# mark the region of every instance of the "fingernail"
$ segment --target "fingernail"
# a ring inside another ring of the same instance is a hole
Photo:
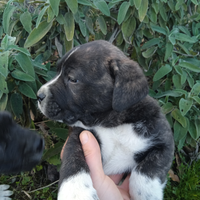
[[[80,140],[81,138],[81,143],[84,144],[86,144],[88,141],[89,137],[88,132],[85,131],[81,133],[81,137]]]

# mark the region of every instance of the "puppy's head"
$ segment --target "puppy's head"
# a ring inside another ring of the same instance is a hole
[[[11,115],[7,112],[0,112],[0,173],[16,173],[22,171],[28,171],[32,169],[36,164],[38,164],[41,159],[43,152],[44,146],[44,142],[42,138],[37,134],[34,132],[27,129],[21,127],[15,123],[12,119]]]
[[[141,100],[148,94],[148,87],[146,79],[142,71],[137,63],[129,59],[117,48],[111,44],[105,41],[94,41],[74,48],[63,57],[58,64],[58,73],[56,77],[41,87],[38,93],[38,104],[41,111],[48,117],[55,120],[60,120],[70,124],[72,124],[81,119],[89,119],[93,114],[107,112],[114,110],[120,112],[127,109]]]

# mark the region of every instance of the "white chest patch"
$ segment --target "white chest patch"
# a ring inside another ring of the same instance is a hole
[[[135,167],[136,163],[134,159],[134,154],[146,150],[151,144],[151,143],[150,139],[140,136],[136,133],[134,131],[132,124],[124,124],[116,127],[110,128],[100,127],[102,126],[88,127],[84,126],[81,122],[78,122],[74,125],[84,128],[84,129],[93,130],[97,133],[98,138],[100,139],[101,145],[101,149],[103,162],[103,166],[105,174],[109,175],[112,174],[117,174],[125,172],[130,171]]]

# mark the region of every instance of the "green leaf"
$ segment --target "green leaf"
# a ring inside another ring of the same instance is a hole
[[[69,134],[67,129],[61,128],[51,128],[50,130],[56,134],[57,136],[65,141],[66,141],[67,138]]]
[[[15,6],[9,4],[11,3],[7,3],[6,7],[3,13],[3,20],[2,24],[3,24],[4,31],[6,34],[10,34],[9,33],[10,19],[13,14],[13,12],[18,8]]]
[[[148,0],[142,0],[141,4],[142,6],[141,5],[138,11],[139,17],[139,19],[141,23],[144,19],[147,13],[148,7]]]
[[[187,113],[191,108],[193,104],[193,100],[181,98],[179,102],[179,108],[181,112],[181,113],[183,116],[187,114]]]
[[[197,0],[191,0],[195,5],[199,5],[198,4]]]
[[[154,9],[151,7],[149,11],[149,15],[151,16],[149,16],[151,21],[156,24],[157,22],[157,15]]]
[[[175,11],[175,5],[174,0],[169,0],[168,3],[169,6],[172,11]]]
[[[47,21],[48,23],[52,21],[54,18],[54,14],[53,10],[51,6],[49,6],[47,10],[48,17]]]
[[[93,24],[92,19],[86,16],[86,25],[91,34],[94,34],[93,28]]]
[[[98,19],[98,22],[101,30],[104,35],[108,34],[107,33],[107,26],[105,21],[103,17],[101,16],[100,16],[96,19]]]
[[[145,43],[141,48],[141,50],[151,47],[155,45],[158,45],[160,42],[161,41],[160,38],[154,38],[150,40]]]
[[[191,93],[190,91],[191,95],[192,96],[198,96],[200,92],[200,83],[196,83],[192,88]]]
[[[172,78],[173,82],[174,85],[176,89],[181,89],[182,87],[181,80],[181,76],[178,74],[174,74]]]
[[[134,32],[134,31],[136,27],[136,21],[134,17],[128,17],[130,18],[122,23],[122,29],[121,27],[122,32],[126,38],[130,37]]]
[[[42,158],[44,160],[46,160],[51,157],[55,155],[60,154],[61,151],[63,146],[63,142],[59,142],[54,145],[52,146],[54,147],[49,148],[44,154]]]
[[[0,53],[0,74],[1,74],[6,78],[8,74],[8,63],[9,55],[9,51],[7,51],[3,53]]]
[[[69,42],[70,41],[73,39],[75,26],[73,14],[70,12],[69,12],[65,14],[65,20],[64,27],[66,38]]]
[[[183,67],[192,71],[195,72],[199,73],[200,71],[200,67],[197,66],[185,61],[181,59],[179,61],[179,66]]]
[[[199,66],[200,66],[200,60],[199,60],[195,58],[184,58],[180,61],[185,61],[194,65]]]
[[[142,0],[134,0],[134,3],[137,10],[139,10],[139,9],[141,5]]]
[[[29,33],[32,31],[32,27],[31,29],[32,25],[32,18],[31,14],[27,11],[25,12],[24,13],[20,15],[20,20],[25,30]]]
[[[16,79],[24,81],[36,81],[34,80],[36,79],[31,76],[17,69],[12,72],[11,73],[12,76]]]
[[[195,100],[199,105],[200,103],[200,98],[197,96],[193,96],[192,99]]]
[[[81,20],[79,22],[79,26],[82,34],[85,38],[87,31],[86,33],[87,29],[86,31],[86,26],[84,22]]]
[[[192,43],[196,43],[198,40],[195,36],[191,37],[185,34],[181,33],[178,33],[174,34],[175,39],[179,40],[180,41]]]
[[[177,43],[179,47],[181,47],[182,50],[189,55],[191,55],[189,51],[185,45],[180,43],[179,41],[178,43]]]
[[[32,31],[29,35],[25,42],[24,47],[27,48],[34,45],[35,44],[39,41],[45,36],[52,26],[53,22],[52,20],[50,23],[45,22],[47,21],[42,21],[44,22],[41,22],[39,26],[37,27],[39,28],[34,28]]]
[[[30,52],[26,49],[21,47],[19,47],[16,45],[9,45],[8,48],[8,50],[15,50],[23,53],[24,54],[28,55],[26,56],[31,56]]]
[[[28,97],[33,99],[37,99],[37,97],[34,91],[33,90],[28,84],[24,83],[20,83],[19,88],[18,88],[21,93]]]
[[[20,52],[21,53],[18,53],[15,57],[21,68],[26,74],[28,74],[34,78],[35,76],[34,68],[33,67],[32,63],[30,59],[27,55]]]
[[[23,101],[21,95],[17,93],[12,93],[14,94],[11,94],[10,100],[10,104],[13,112],[18,119],[20,116],[23,112]]]
[[[117,20],[118,24],[120,25],[123,21],[127,13],[128,9],[130,5],[130,3],[128,2],[123,2],[120,6],[118,13]]]
[[[173,45],[169,42],[168,41],[166,45],[165,56],[164,60],[166,63],[167,60],[171,55],[173,51]]]
[[[195,125],[192,121],[190,121],[189,128],[189,132],[191,137],[196,140],[197,138],[197,131]]]
[[[0,74],[0,91],[1,95],[3,93],[8,93],[7,81],[6,83],[5,78],[4,76]]]
[[[59,8],[60,0],[49,0],[50,4],[55,16],[57,17],[59,13]]]
[[[78,10],[78,4],[77,0],[65,0],[67,4],[71,11],[75,14]]]
[[[175,67],[174,65],[174,68],[178,74],[182,76],[183,72],[183,71],[180,66],[176,65]]]
[[[1,43],[1,47],[5,50],[8,50],[8,48],[10,45],[14,45],[16,40],[16,37],[12,37],[7,35],[5,35]]]
[[[159,98],[164,97],[167,96],[165,97],[170,96],[175,97],[179,97],[183,95],[187,96],[187,91],[180,89],[173,89],[175,90],[171,90],[164,92],[159,93],[154,96],[154,98]]]
[[[152,7],[157,15],[159,12],[159,6],[160,2],[156,1],[157,2],[152,3]]]
[[[78,3],[84,5],[88,6],[92,6],[92,3],[90,1],[86,0],[78,0]]]
[[[179,143],[179,141],[185,137],[187,133],[187,129],[182,127],[177,121],[175,121],[174,125],[173,129],[174,127],[174,138],[175,142]]]
[[[160,3],[159,10],[161,16],[164,21],[166,22],[168,18],[167,17],[165,5],[162,3]]]
[[[199,138],[200,136],[200,120],[198,119],[195,120],[195,125],[197,133],[197,138]]]
[[[187,30],[189,29],[184,26],[178,26],[179,30],[180,30],[187,35],[191,36],[191,34],[189,30]]]
[[[7,94],[3,94],[0,100],[0,111],[4,111],[7,105],[8,97],[8,95]]]
[[[179,152],[183,147],[185,143],[187,135],[187,129],[183,129],[183,132],[181,132],[182,134],[185,133],[185,135],[180,141],[179,139],[178,150]]]
[[[170,72],[171,72],[172,68],[170,65],[166,64],[167,65],[162,66],[156,73],[153,78],[153,81],[157,81],[164,77],[166,75]]]
[[[130,5],[133,6],[134,4],[134,0],[130,0]]]
[[[119,46],[123,43],[123,37],[122,32],[120,32],[117,37],[116,40],[116,45]]]
[[[107,4],[104,0],[97,0],[99,1],[94,1],[94,5],[104,14],[107,16],[110,16],[110,12],[109,8]]]
[[[1,48],[6,49],[7,49],[8,43],[8,35],[5,35],[2,41],[1,42]]]
[[[166,35],[167,35],[167,33],[166,29],[163,28],[152,24],[151,25],[152,30],[163,34]]]
[[[174,108],[173,104],[169,102],[165,103],[162,107],[162,111],[165,115],[171,112]]]
[[[154,46],[152,47],[151,47],[144,52],[142,52],[143,57],[148,58],[152,56],[153,56],[154,52],[155,53],[157,49],[158,48]]]
[[[36,27],[37,29],[39,25],[42,19],[42,18],[46,11],[49,6],[47,6],[43,7],[43,8],[40,12],[37,19],[36,23]]]
[[[187,79],[188,74],[184,71],[183,72],[181,76],[181,85],[185,84],[185,83]]]
[[[64,16],[61,14],[60,13],[56,19],[58,23],[63,25],[65,21]]]
[[[187,124],[186,118],[185,117],[181,115],[181,113],[178,109],[174,109],[171,113],[172,117],[177,121],[185,128],[186,128]]]

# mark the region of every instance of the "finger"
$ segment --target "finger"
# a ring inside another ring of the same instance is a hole
[[[96,175],[100,173],[101,176],[103,171],[102,167],[101,156],[100,149],[99,145],[97,141],[93,135],[93,134],[88,131],[83,131],[80,135],[80,139],[82,146],[82,147],[86,161],[89,167],[91,174],[91,175],[96,174]]]
[[[113,182],[117,185],[119,184],[123,176],[123,174],[118,174],[114,175],[109,175],[109,176]]]
[[[125,191],[129,191],[129,183],[130,175],[128,175],[123,182],[118,188],[120,188],[124,190]]]
[[[64,145],[63,145],[60,155],[61,160],[62,159],[65,146],[68,140],[68,138],[67,138]]]

